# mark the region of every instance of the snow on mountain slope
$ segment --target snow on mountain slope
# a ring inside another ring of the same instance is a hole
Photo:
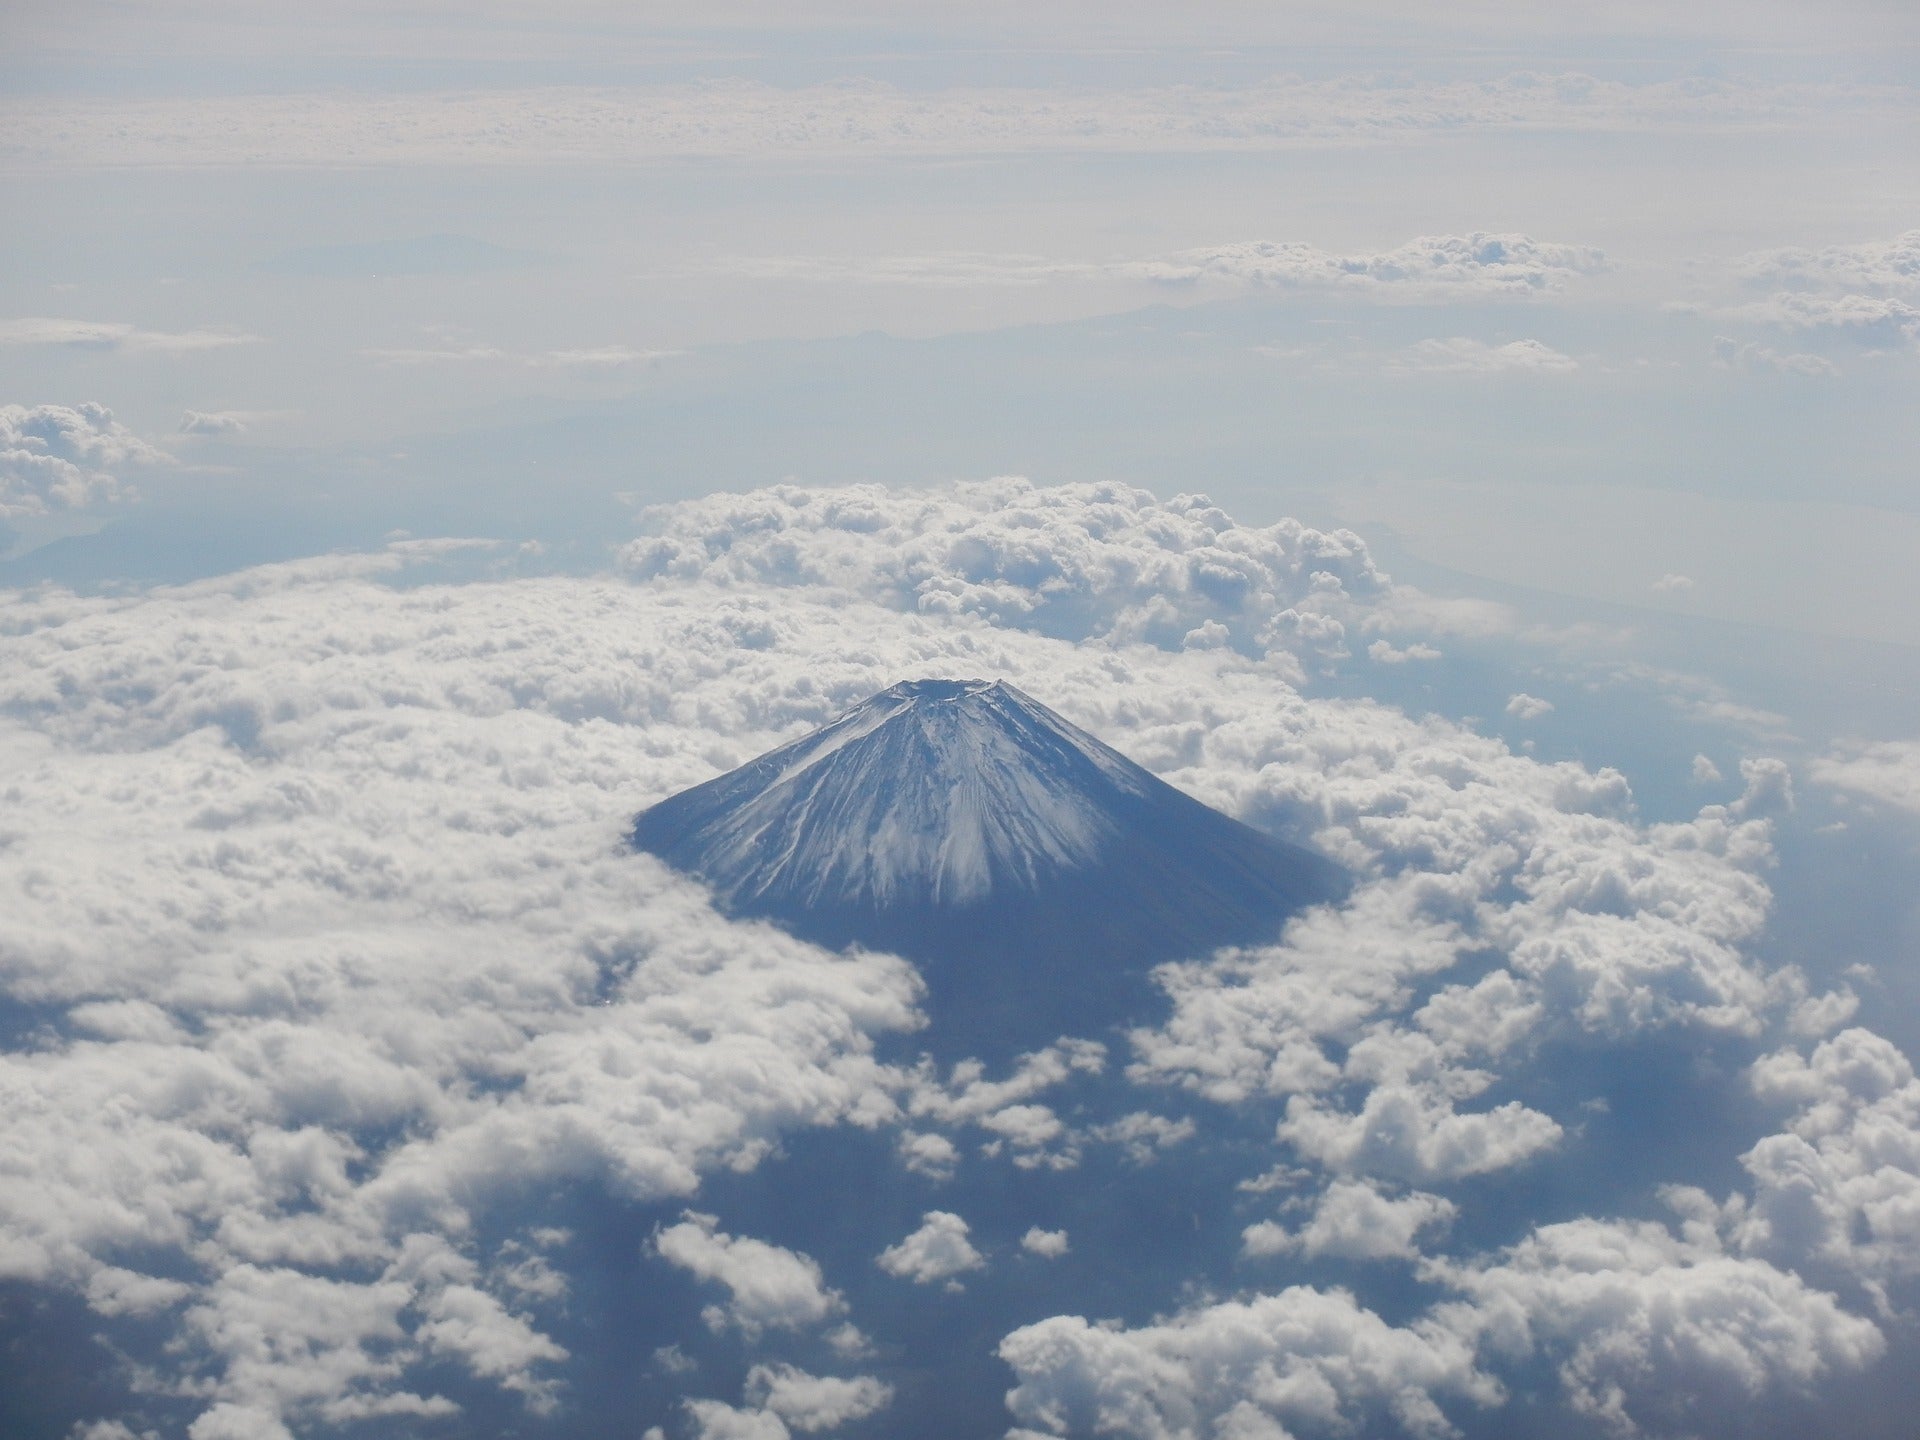
[[[649,811],[636,833],[645,849],[650,837],[676,836],[661,852],[700,874],[734,905],[775,899],[815,905],[972,905],[999,891],[1037,891],[1054,873],[1091,866],[1120,825],[1115,800],[1142,800],[1158,781],[1005,683],[928,680],[895,685],[820,730]]]
[[[636,818],[632,843],[710,884],[720,907],[736,915],[767,918],[812,941],[892,950],[922,963],[936,1019],[1033,1039],[1131,1018],[1155,1002],[1146,974],[1158,962],[1276,937],[1289,914],[1341,893],[1344,878],[1327,860],[1231,820],[1164,782],[1013,687],[996,681],[921,680],[892,686],[815,732],[658,804]]]

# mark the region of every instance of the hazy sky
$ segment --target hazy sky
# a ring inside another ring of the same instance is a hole
[[[779,1439],[919,1425],[943,1382],[979,1400],[955,1434],[1258,1437],[1370,1434],[1900,1434],[1912,1408],[1920,1169],[1920,909],[1920,18],[1913,4],[558,4],[13,1],[0,26],[0,1042],[0,1312],[19,1386],[0,1420],[51,1440],[523,1433]],[[1352,901],[1268,948],[1168,973],[1165,1013],[1096,1055],[1074,1036],[1004,1076],[914,1066],[915,977],[891,956],[839,957],[723,920],[689,886],[618,851],[636,809],[796,735],[898,678],[1001,674],[1204,800],[1335,854],[1361,878]],[[806,1176],[879,1174],[866,1230]]]

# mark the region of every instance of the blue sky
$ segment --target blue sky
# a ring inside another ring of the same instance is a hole
[[[1902,1433],[1914,1353],[1920,802],[1920,23],[1910,5],[1079,5],[657,5],[20,3],[0,18],[0,686],[0,1059],[0,1327],[52,1340],[11,1424],[52,1437],[602,1433],[610,1415],[685,1440],[925,1427],[944,1387],[975,1398],[955,1434],[1690,1433]],[[636,809],[791,738],[901,677],[1000,674],[1205,801],[1333,853],[1363,878],[1352,902],[1256,954],[1192,959],[1131,1036],[1074,1037],[1007,1074],[916,1069],[912,967],[745,931],[616,843]],[[876,1199],[856,1224],[821,1186],[858,1167]]]

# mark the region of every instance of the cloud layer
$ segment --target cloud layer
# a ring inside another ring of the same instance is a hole
[[[1520,73],[1491,79],[1369,83],[1365,80],[1280,78],[1250,86],[1089,89],[955,88],[916,91],[868,81],[783,88],[745,81],[638,89],[561,88],[378,95],[307,94],[185,99],[19,99],[0,108],[1,158],[17,165],[624,163],[670,156],[921,155],[1081,152],[1174,153],[1384,144],[1496,129],[1655,133],[1672,127],[1768,130],[1832,115],[1910,111],[1910,94],[1897,86],[1786,84],[1692,78],[1636,83],[1581,74]]]
[[[1506,1371],[1550,1359],[1563,1395],[1609,1425],[1658,1417],[1692,1386],[1741,1400],[1858,1369],[1881,1352],[1869,1290],[1905,1274],[1914,1156],[1911,1069],[1749,948],[1767,913],[1770,816],[1788,794],[1784,767],[1749,760],[1743,794],[1683,822],[1640,824],[1621,775],[1540,761],[1437,718],[1311,695],[1295,683],[1350,652],[1350,639],[1410,632],[1408,602],[1349,533],[1240,525],[1202,498],[1003,479],[919,495],[855,486],[714,497],[650,512],[620,578],[428,584],[439,546],[412,543],[121,597],[13,596],[0,634],[0,982],[24,1037],[0,1058],[0,1275],[84,1297],[101,1323],[161,1335],[140,1382],[194,1414],[192,1440],[378,1416],[445,1415],[457,1401],[430,1377],[454,1370],[538,1413],[565,1396],[566,1236],[488,1226],[528,1197],[589,1186],[668,1209],[649,1250],[660,1272],[700,1288],[709,1330],[759,1348],[810,1336],[851,1362],[859,1276],[744,1230],[699,1197],[714,1172],[772,1165],[784,1138],[824,1125],[875,1130],[921,1185],[972,1167],[1070,1177],[1097,1149],[1145,1165],[1204,1137],[1213,1106],[1273,1116],[1268,1160],[1300,1201],[1234,1235],[1254,1288],[1230,1297],[1169,1298],[1162,1319],[1130,1329],[1062,1314],[1008,1334],[1019,1424],[1048,1432],[1302,1434],[1350,1423],[1445,1434],[1446,1413],[1502,1402]],[[978,1066],[882,1063],[922,1020],[912,968],[888,955],[833,955],[711,910],[699,888],[621,844],[629,817],[919,674],[1006,676],[1209,803],[1312,841],[1354,874],[1352,899],[1269,944],[1167,966],[1168,1017],[1124,1043],[1065,1040],[991,1076]],[[1764,1048],[1754,1093],[1782,1116],[1746,1161],[1746,1188],[1674,1194],[1675,1224],[1602,1218],[1545,1226],[1484,1253],[1451,1250],[1452,1191],[1582,1144],[1578,1115],[1519,1085],[1560,1044],[1676,1033]],[[867,1281],[983,1291],[1000,1272],[1066,1273],[1088,1232],[987,1236],[957,1196],[879,1239],[857,1261]],[[681,1417],[704,1435],[827,1430],[888,1403],[887,1385],[756,1348],[746,1385]],[[1444,1297],[1412,1318],[1389,1319],[1338,1286],[1279,1283],[1294,1261],[1414,1268]],[[1095,1084],[1121,1086],[1119,1108],[1090,1120],[1061,1099]],[[1777,1040],[1791,1011],[1812,1030],[1790,1049]]]

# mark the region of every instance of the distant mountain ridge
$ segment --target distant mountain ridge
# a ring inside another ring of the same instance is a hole
[[[919,963],[928,982],[935,1049],[1010,1050],[1148,1015],[1155,1002],[1147,972],[1161,961],[1274,938],[1290,914],[1344,892],[1344,876],[1325,858],[1262,833],[1191,798],[1007,683],[976,680],[923,680],[894,685],[806,736],[657,804],[636,818],[631,843],[711,885],[717,904],[732,915],[767,919],[810,941],[891,950]]]

